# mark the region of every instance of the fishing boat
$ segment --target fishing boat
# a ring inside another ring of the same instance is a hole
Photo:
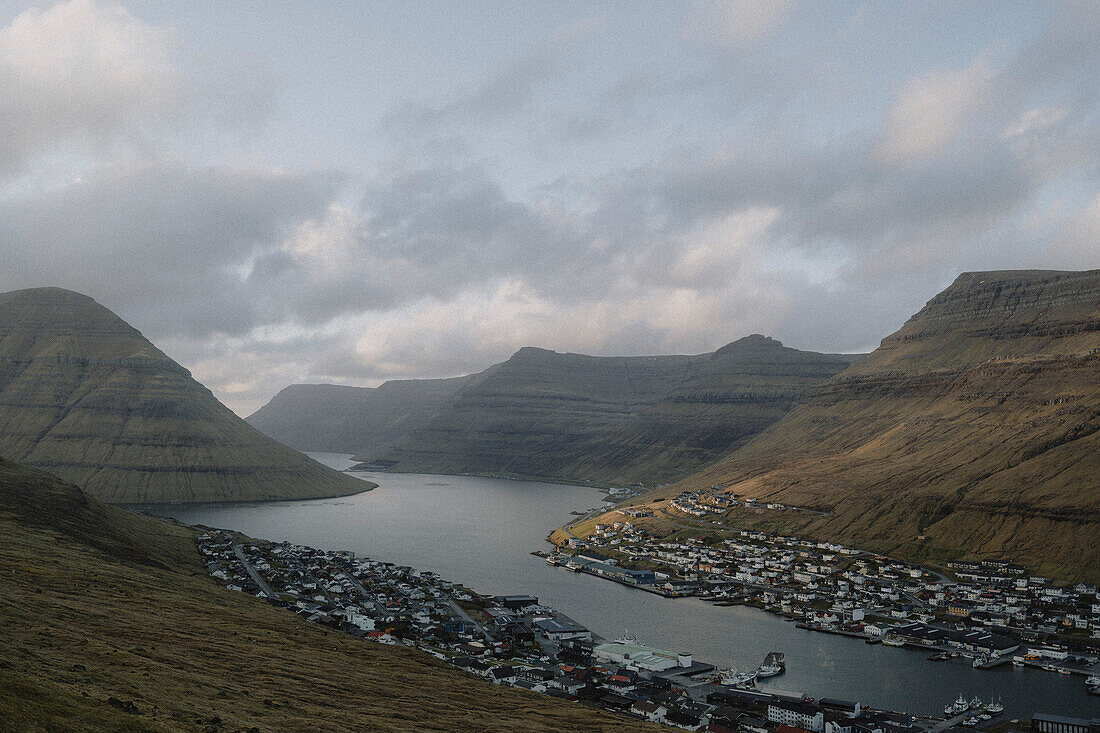
[[[905,640],[898,636],[887,634],[882,639],[882,644],[887,646],[902,647],[905,645]]]
[[[1004,707],[1001,703],[999,697],[996,701],[992,700],[987,704],[985,705],[984,710],[991,715],[998,715],[1004,712]]]
[[[944,714],[950,717],[960,715],[968,710],[970,706],[964,696],[960,693],[959,697],[953,704],[949,704],[944,707]]]
[[[616,641],[618,643],[638,643],[638,637],[631,632],[628,627],[624,631],[623,635],[619,637]]]
[[[785,658],[783,653],[779,652],[771,652],[765,658],[763,663],[756,673],[756,678],[766,678],[779,675],[785,673]]]
[[[973,661],[971,665],[975,668],[980,668],[989,661],[988,657],[984,655],[976,657]]]
[[[743,672],[738,672],[735,667],[721,669],[718,675],[719,684],[736,687],[745,687],[754,686],[756,677],[756,673]]]
[[[974,711],[979,711],[982,707],[982,702],[980,698],[975,695],[971,700],[969,704],[969,708]]]

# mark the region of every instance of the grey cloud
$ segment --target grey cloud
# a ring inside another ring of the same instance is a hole
[[[15,288],[31,283],[61,285],[85,292],[129,315],[156,333],[208,334],[216,331],[239,333],[271,317],[264,299],[242,288],[239,271],[254,253],[280,240],[297,219],[321,215],[337,181],[326,176],[304,176],[257,168],[210,167],[198,169],[174,162],[156,161],[142,164],[119,164],[93,169],[77,182],[38,194],[0,202],[0,234],[14,266],[0,272],[0,287]]]
[[[394,132],[423,131],[450,123],[490,120],[519,111],[531,103],[538,87],[561,72],[567,59],[591,30],[603,22],[603,18],[589,17],[558,29],[523,53],[513,57],[503,64],[483,83],[447,103],[434,105],[422,102],[409,101],[388,113],[382,120],[381,127],[384,131]]]
[[[98,6],[93,3],[77,1],[57,4],[46,10],[29,9],[15,17],[9,26],[0,29],[0,176],[20,174],[35,156],[69,146],[74,150],[107,149],[117,144],[138,145],[145,140],[151,124],[166,122],[188,105],[189,85],[171,63],[172,37],[168,32],[145,24],[118,6]]]

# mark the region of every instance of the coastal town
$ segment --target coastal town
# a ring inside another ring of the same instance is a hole
[[[795,620],[806,629],[861,638],[866,642],[928,649],[931,662],[966,656],[976,668],[986,669],[1009,663],[1070,675],[1081,675],[1090,694],[1100,693],[1100,602],[1095,584],[1081,583],[1062,588],[1048,578],[1027,575],[1025,568],[1007,561],[949,562],[943,572],[833,543],[812,541],[751,530],[732,530],[724,536],[660,538],[636,524],[653,515],[647,508],[629,507],[618,510],[619,521],[598,523],[587,537],[570,536],[546,562],[669,597],[696,596],[724,605],[751,605]],[[723,513],[736,503],[756,506],[756,500],[722,496],[714,492],[683,492],[669,504],[691,517]],[[781,505],[761,504],[761,508],[784,512]]]
[[[614,642],[602,638],[576,621],[526,595],[487,596],[429,572],[357,556],[352,552],[322,550],[289,543],[253,542],[230,532],[207,530],[197,540],[210,574],[231,590],[247,592],[303,618],[373,642],[413,647],[492,683],[526,689],[637,719],[690,730],[753,733],[941,733],[954,727],[985,727],[996,724],[1003,709],[996,701],[964,700],[945,709],[944,718],[923,718],[899,712],[869,709],[857,702],[754,689],[755,679],[784,674],[785,662],[782,652],[770,653],[757,670],[718,669],[682,651],[676,652],[649,647],[627,632]],[[693,579],[660,578],[657,573],[625,576],[664,587],[670,594],[696,592],[729,602],[739,591],[709,585],[705,577],[713,568],[695,567]],[[708,549],[691,544],[658,548],[669,567],[691,561],[698,565],[720,561],[716,554],[733,548]],[[624,539],[639,546],[643,538],[626,523],[600,531],[625,557]],[[618,567],[614,558],[595,559],[578,553],[566,561]],[[1068,719],[1036,712],[1032,724],[1055,726]],[[766,545],[775,538],[745,537],[745,547]],[[860,556],[827,547],[821,552],[834,558]],[[830,561],[796,554],[799,566]],[[743,580],[766,588],[767,559],[759,578]],[[816,618],[813,623],[848,624],[837,615],[835,622]],[[898,574],[896,568],[877,565],[878,572]],[[897,623],[892,633],[900,633],[904,623]],[[1052,726],[1048,733],[1066,733]]]

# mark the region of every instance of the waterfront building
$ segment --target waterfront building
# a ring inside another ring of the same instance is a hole
[[[768,720],[772,722],[803,729],[817,733],[824,733],[824,712],[812,704],[801,702],[791,702],[776,700],[769,703],[767,710]]]
[[[611,642],[598,645],[593,649],[593,654],[596,658],[621,664],[629,668],[638,669],[653,672],[665,671],[679,667],[691,668],[691,655],[678,654],[646,646],[642,644],[631,642]]]
[[[1100,729],[1100,718],[1085,719],[1040,713],[1035,713],[1032,717],[1032,724],[1033,730],[1043,733],[1098,733]]]
[[[564,620],[552,618],[534,620],[533,625],[536,629],[550,640],[557,641],[579,639],[592,640],[592,632],[581,626]]]

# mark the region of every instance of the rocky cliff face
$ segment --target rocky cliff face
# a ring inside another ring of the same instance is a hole
[[[241,421],[183,368],[158,350],[135,329],[86,296],[53,287],[0,293],[0,456],[50,472],[85,489],[91,495],[110,502],[226,501],[320,497],[352,493],[364,489],[363,483],[329,469],[276,442]]]
[[[846,368],[855,357],[802,352],[755,334],[712,353],[694,356],[598,357],[523,348],[509,360],[471,378],[426,422],[383,451],[359,454],[362,459],[386,461],[397,470],[505,475],[603,483],[659,482],[675,479],[734,448],[782,416],[814,385]]]
[[[812,391],[799,406],[749,444],[685,482],[682,487],[727,484],[731,492],[829,511],[829,516],[813,518],[786,513],[781,523],[788,529],[919,557],[1010,555],[1040,571],[1067,577],[1100,577],[1100,399],[1100,272],[1026,272],[965,273],[862,361]],[[778,521],[762,515],[737,517],[735,521]]]

